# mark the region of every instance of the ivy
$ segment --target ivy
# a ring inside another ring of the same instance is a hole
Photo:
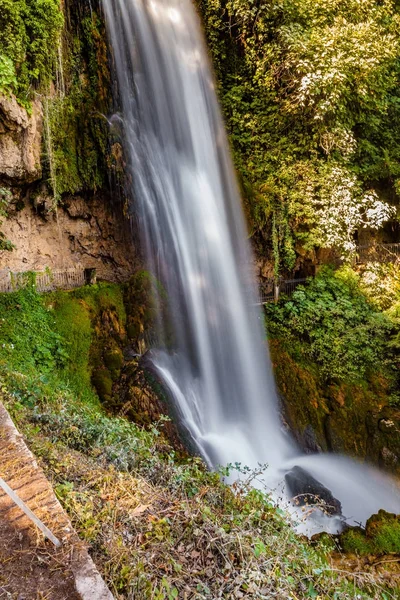
[[[7,217],[7,209],[10,202],[12,198],[12,195],[9,189],[0,187],[0,227],[2,223],[1,217]],[[15,247],[11,241],[7,240],[3,232],[0,231],[0,251],[6,250],[7,251],[12,251]]]
[[[0,92],[14,93],[22,104],[28,107],[32,94],[32,89],[42,86],[46,87],[50,81],[57,59],[57,55],[63,21],[59,0],[0,0]]]

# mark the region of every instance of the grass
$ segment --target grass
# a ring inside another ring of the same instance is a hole
[[[163,434],[163,419],[146,430],[124,419],[107,415],[90,384],[91,356],[87,336],[96,343],[99,309],[113,305],[123,327],[124,312],[118,304],[120,296],[118,288],[100,287],[69,293],[61,293],[40,297],[31,290],[0,298],[0,311],[7,311],[7,323],[3,324],[0,354],[0,396],[46,472],[81,538],[88,543],[94,560],[117,599],[157,600],[271,599],[393,599],[398,593],[379,572],[352,570],[350,574],[330,565],[331,540],[312,543],[296,534],[288,517],[274,506],[269,496],[251,487],[251,477],[231,487],[224,485],[219,473],[209,473],[199,458],[179,459]],[[49,356],[37,353],[39,343],[52,349]],[[57,346],[60,357],[53,357]]]

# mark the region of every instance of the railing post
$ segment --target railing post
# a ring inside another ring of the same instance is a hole
[[[277,303],[279,299],[280,291],[280,282],[279,278],[275,278],[277,279],[274,279],[274,302]]]

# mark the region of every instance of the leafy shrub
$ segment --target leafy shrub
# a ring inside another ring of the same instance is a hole
[[[383,368],[388,361],[387,346],[387,337],[395,327],[393,322],[371,304],[359,288],[358,277],[351,269],[342,269],[336,272],[326,267],[305,287],[298,287],[289,301],[267,306],[267,327],[271,336],[283,338],[291,352],[298,352],[300,358],[306,361],[313,361],[318,364],[322,375],[325,379],[352,380],[360,380],[378,364]]]
[[[15,68],[12,60],[6,56],[0,55],[0,93],[5,93],[10,90],[17,86],[17,81],[16,77]]]
[[[369,262],[362,270],[360,278],[360,287],[371,303],[381,310],[389,310],[389,314],[393,314],[395,305],[400,301],[400,270],[398,264],[386,263]]]
[[[68,357],[65,341],[54,329],[54,320],[42,301],[40,296],[36,293],[34,285],[34,277],[27,288],[14,293],[0,295],[0,361],[17,370],[22,368],[25,372],[38,372],[47,373],[64,366]]]

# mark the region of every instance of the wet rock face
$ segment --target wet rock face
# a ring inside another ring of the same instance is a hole
[[[147,367],[147,360],[138,360],[137,356],[132,357],[132,352],[129,347],[125,349],[125,360],[120,379],[114,389],[113,404],[113,410],[118,409],[118,414],[125,416],[137,424],[149,427],[156,423],[160,423],[161,430],[168,441],[179,454],[185,456],[190,449],[176,424],[175,415],[167,397],[159,382]],[[161,424],[165,415],[171,419],[166,421]]]
[[[42,136],[42,126],[43,120],[41,103],[35,100],[32,104],[32,112],[29,116],[27,111],[19,105],[14,97],[0,96],[0,179],[11,180],[15,183],[28,183],[41,178],[41,167],[40,160]]]
[[[367,420],[367,429],[369,434],[368,447],[368,458],[379,465],[382,468],[396,474],[400,474],[400,410],[387,406],[380,411],[374,411],[369,414]]]
[[[333,496],[332,492],[317,480],[309,473],[299,466],[294,466],[285,476],[285,481],[294,502],[299,506],[311,506],[316,505],[327,514],[340,516],[342,512],[341,502]]]

